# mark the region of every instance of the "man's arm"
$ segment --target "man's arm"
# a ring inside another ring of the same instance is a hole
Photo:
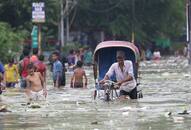
[[[19,71],[17,66],[15,65],[16,77],[16,82],[18,82],[19,76]]]
[[[44,82],[46,85],[46,69],[44,73],[43,72],[44,77],[42,78],[44,78]]]
[[[47,89],[46,88],[44,84],[44,79],[41,74],[42,73],[38,72],[39,78],[40,78],[43,89]]]
[[[85,72],[84,70],[84,75],[83,73],[85,80],[85,88],[87,88],[87,82],[88,80]]]
[[[74,87],[73,84],[74,79],[75,75],[74,77],[75,73],[76,72],[74,72],[71,78],[70,87],[73,88]]]
[[[26,95],[30,97],[30,81],[28,77],[26,79],[26,86],[25,91]]]
[[[118,81],[117,84],[117,85],[121,86],[121,84],[122,84],[129,81],[133,80],[133,77],[129,75],[125,78],[125,80]]]
[[[44,79],[40,72],[38,72],[39,78],[40,78],[43,89],[43,94],[45,97],[46,99],[47,93],[46,87],[44,83],[45,83],[44,80]]]

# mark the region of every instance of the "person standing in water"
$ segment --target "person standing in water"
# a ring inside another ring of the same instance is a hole
[[[23,54],[24,58],[19,62],[19,71],[21,79],[20,84],[21,88],[26,88],[26,78],[28,74],[27,70],[27,66],[28,66],[30,62],[30,58],[29,55],[30,51],[28,49],[24,49],[26,50],[23,50]]]
[[[15,87],[15,84],[18,83],[19,74],[17,65],[14,64],[14,60],[15,59],[11,58],[9,59],[9,63],[4,66],[5,70],[5,74],[4,75],[5,79],[4,79],[6,83],[6,87]]]
[[[53,77],[54,87],[59,88],[61,86],[61,82],[63,71],[63,66],[61,62],[59,60],[59,53],[58,52],[54,52],[52,53],[53,67]]]
[[[90,48],[88,48],[90,47],[86,48],[86,50],[84,54],[84,61],[85,65],[90,66],[92,65],[92,52]]]
[[[29,100],[45,100],[46,96],[47,96],[47,92],[46,87],[44,83],[44,80],[41,74],[39,73],[41,72],[35,72],[35,67],[33,63],[31,63],[27,66],[28,76],[26,78],[27,85],[26,90],[26,92],[25,90],[27,97],[28,95]]]
[[[70,84],[71,88],[87,88],[87,80],[88,82],[87,77],[85,71],[82,67],[83,66],[83,62],[82,61],[78,61],[76,66],[76,70],[75,68],[73,75],[71,79],[71,86]],[[85,79],[85,84],[83,81],[84,77]]]
[[[133,67],[132,61],[128,60],[125,60],[125,52],[123,51],[117,51],[117,56],[116,54],[117,62],[112,64],[105,76],[103,80],[100,81],[100,85],[101,84],[105,83],[105,81],[110,79],[113,75],[115,75],[117,82],[116,84],[119,86],[120,90],[120,99],[126,99],[128,95],[131,99],[137,99],[137,92],[136,81],[134,76]]]
[[[44,57],[45,56],[41,55],[38,57],[39,61],[38,64],[35,65],[36,69],[36,71],[41,73],[41,74],[44,79],[44,80],[46,84],[46,68],[47,68],[45,64],[43,63],[44,59]]]

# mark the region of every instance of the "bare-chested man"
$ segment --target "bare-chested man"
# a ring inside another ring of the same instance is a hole
[[[78,61],[76,67],[77,67],[74,71],[74,73],[71,79],[71,88],[87,88],[87,77],[85,72],[83,68],[82,67],[83,65],[82,61]],[[83,80],[85,77],[85,85],[83,81]]]
[[[44,85],[44,80],[41,74],[39,73],[41,72],[35,72],[34,69],[35,71],[33,63],[31,63],[27,66],[28,74],[28,75],[26,79],[27,83],[26,93],[30,100],[45,100],[45,99],[47,95],[47,91],[45,86]]]

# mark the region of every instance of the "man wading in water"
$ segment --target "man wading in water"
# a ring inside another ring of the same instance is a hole
[[[137,99],[137,94],[136,81],[134,77],[133,69],[133,65],[131,61],[129,60],[125,60],[125,53],[122,51],[117,51],[117,56],[116,54],[117,62],[112,64],[105,76],[103,80],[100,81],[101,84],[105,83],[106,80],[109,80],[115,73],[115,75],[117,82],[116,84],[120,87],[120,99],[126,99],[128,95],[131,99]]]
[[[28,76],[26,78],[27,86],[26,90],[26,94],[29,99],[29,101],[32,100],[45,100],[46,96],[47,96],[47,92],[46,87],[44,84],[44,80],[40,72],[35,72],[35,69],[33,63],[31,63],[27,66]]]
[[[76,66],[78,67],[74,70],[74,71],[73,75],[71,79],[71,88],[87,88],[87,77],[85,71],[82,67],[83,65],[82,61],[78,61]],[[85,79],[85,83],[84,85],[83,79]]]

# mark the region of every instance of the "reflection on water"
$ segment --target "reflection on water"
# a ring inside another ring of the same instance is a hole
[[[8,109],[12,111],[11,113],[0,113],[0,130],[60,130],[67,129],[84,130],[88,129],[101,130],[105,129],[112,130],[187,130],[191,130],[191,115],[178,115],[178,112],[182,112],[184,109],[191,110],[190,103],[191,91],[190,87],[191,81],[191,72],[186,60],[180,60],[175,61],[173,57],[166,60],[162,60],[159,62],[142,62],[140,67],[141,75],[141,85],[138,87],[142,88],[144,94],[144,98],[137,101],[116,101],[108,103],[99,100],[95,101],[93,99],[94,82],[93,77],[93,73],[91,69],[87,69],[87,73],[90,83],[87,90],[79,89],[70,89],[68,84],[63,90],[56,90],[52,89],[51,80],[48,83],[49,94],[46,102],[40,103],[42,108],[34,109],[21,105],[26,102],[25,97],[21,92],[10,90],[12,91],[3,95],[1,104],[8,104]],[[67,75],[68,79],[72,75],[68,71]],[[172,115],[168,114],[172,111]]]

